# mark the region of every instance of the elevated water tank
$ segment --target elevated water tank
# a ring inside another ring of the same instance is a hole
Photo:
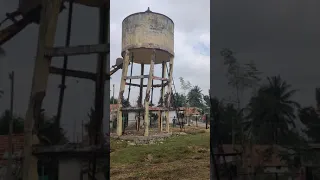
[[[155,63],[158,64],[162,63],[164,61],[166,62],[170,60],[170,57],[174,56],[174,22],[168,17],[162,14],[152,12],[148,7],[148,11],[136,13],[130,15],[123,20],[122,25],[122,54],[123,58],[126,50],[128,50],[133,54],[135,63],[144,64],[150,64],[151,59],[153,50],[154,48],[156,51],[156,58]]]

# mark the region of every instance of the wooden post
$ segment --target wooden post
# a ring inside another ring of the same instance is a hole
[[[45,48],[53,47],[54,43],[55,35],[57,24],[58,16],[61,6],[61,0],[43,0],[42,3],[41,18],[40,22],[38,42],[37,53],[34,66],[33,79],[30,98],[28,107],[25,118],[24,129],[24,149],[23,174],[23,180],[38,180],[37,165],[37,158],[32,155],[32,146],[39,143],[39,140],[36,134],[33,133],[33,129],[38,123],[38,118],[37,118],[40,113],[42,102],[45,96],[49,74],[49,69],[51,62],[51,58],[44,56],[44,52]]]
[[[166,130],[169,134],[170,130],[169,121],[169,114],[171,101],[172,87],[172,81],[173,65],[174,57],[170,57],[169,69],[168,80],[168,86],[167,93],[168,91],[167,107],[168,109],[166,113],[167,115]]]
[[[144,103],[145,107],[144,120],[144,136],[149,136],[149,109],[150,93],[154,72],[154,65],[155,57],[156,53],[154,49],[153,52],[150,65],[149,75],[148,82],[147,86],[145,99]]]
[[[117,135],[120,136],[121,136],[123,131],[122,110],[122,103],[124,96],[123,97],[125,87],[127,72],[128,72],[129,58],[129,52],[130,51],[126,50],[123,65],[122,76],[120,84],[120,88],[118,102],[117,119]]]

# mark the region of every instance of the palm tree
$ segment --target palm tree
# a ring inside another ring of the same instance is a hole
[[[195,107],[202,108],[203,104],[202,99],[203,97],[201,88],[198,86],[193,86],[190,90],[187,95],[189,104],[191,107]]]
[[[319,114],[318,114],[316,109],[312,107],[304,107],[306,108],[302,108],[299,112],[299,118],[302,123],[306,126],[306,129],[304,131],[308,137],[309,138],[315,143],[318,143],[320,140],[320,136],[319,132],[320,128],[320,119]]]
[[[261,86],[256,95],[252,97],[247,107],[247,114],[246,118],[249,120],[246,125],[245,130],[260,143],[265,143],[269,144],[274,142],[279,143],[279,137],[285,137],[290,131],[290,126],[295,127],[294,119],[296,118],[295,111],[299,108],[299,104],[292,100],[293,95],[298,91],[294,89],[293,90],[291,85],[286,82],[287,81],[282,80],[280,76],[267,77],[268,83]]]

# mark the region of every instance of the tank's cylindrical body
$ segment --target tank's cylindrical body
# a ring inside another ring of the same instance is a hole
[[[124,56],[125,51],[128,50],[132,53],[134,57],[133,59],[135,63],[144,64],[150,64],[151,59],[154,48],[156,51],[156,56],[155,63],[158,64],[164,61],[166,62],[170,60],[170,57],[174,56],[174,24],[172,20],[168,17],[162,14],[152,12],[148,10],[149,11],[137,13],[130,15],[123,20],[122,25],[122,56]]]

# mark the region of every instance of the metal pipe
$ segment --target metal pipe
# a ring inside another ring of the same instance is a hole
[[[104,99],[105,83],[106,63],[107,53],[101,53],[98,55],[97,72],[96,90],[95,95],[95,117],[94,121],[95,129],[96,130],[94,144],[97,145],[103,143],[103,135],[102,122],[104,114]],[[100,7],[99,12],[99,43],[102,44],[106,44],[108,40],[108,26],[109,18],[108,7],[106,3],[104,5]],[[92,171],[92,179],[95,179],[95,175],[97,166],[97,159],[95,151],[94,153],[92,163],[93,164]],[[108,167],[106,170],[108,175],[109,173],[110,175],[110,171]]]
[[[66,84],[66,72],[68,64],[68,56],[64,56],[63,66],[62,73],[61,83],[59,86],[60,89],[59,96],[58,106],[56,118],[56,129],[58,135],[60,132],[60,122],[62,111],[64,96],[65,89],[66,87],[65,82]],[[71,35],[72,22],[73,6],[73,1],[75,0],[71,0],[69,3],[69,7],[68,16],[66,35],[65,44],[66,47],[69,47],[70,43]]]
[[[139,101],[138,106],[141,107],[142,107],[142,103],[143,89],[143,82],[144,84],[143,80],[145,79],[141,78],[140,81],[139,97]],[[141,111],[139,111],[138,115],[137,130],[138,132],[140,129],[141,115]],[[141,64],[141,77],[144,73],[144,64]]]

